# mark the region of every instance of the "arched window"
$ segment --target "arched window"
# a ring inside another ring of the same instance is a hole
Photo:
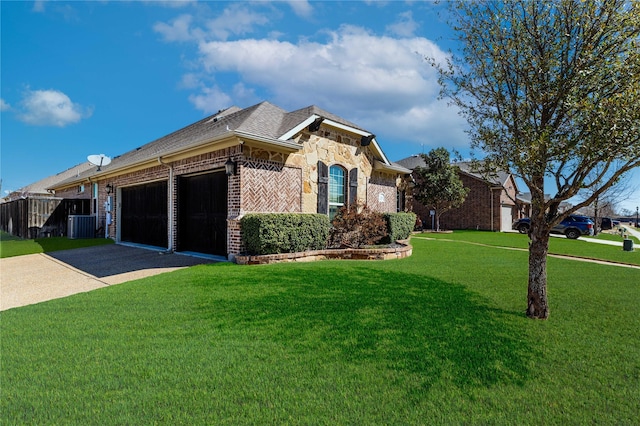
[[[346,178],[345,180],[346,173],[345,169],[338,165],[334,165],[329,168],[329,218],[332,220],[340,208],[345,205],[346,197]]]

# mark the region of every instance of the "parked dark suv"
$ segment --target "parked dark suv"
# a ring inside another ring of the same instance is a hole
[[[589,218],[584,216],[574,215],[570,215],[552,229],[551,233],[563,234],[570,239],[576,239],[582,235],[594,235],[594,222]],[[529,232],[530,224],[530,218],[524,218],[517,221],[513,224],[513,228],[519,231],[520,233],[525,234]]]
[[[600,230],[610,230],[620,225],[620,221],[608,217],[604,217],[600,219]]]

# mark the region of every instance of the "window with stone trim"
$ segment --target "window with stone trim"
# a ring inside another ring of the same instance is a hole
[[[334,165],[329,168],[329,217],[332,221],[340,208],[345,205],[346,199],[346,170],[338,165]]]

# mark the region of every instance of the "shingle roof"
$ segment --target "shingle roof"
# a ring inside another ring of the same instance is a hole
[[[365,130],[346,120],[313,105],[290,112],[265,101],[247,108],[241,109],[235,106],[219,112],[167,135],[113,158],[111,164],[102,167],[102,173],[132,166],[170,154],[198,146],[214,140],[230,132],[236,132],[255,136],[278,143],[282,136],[315,114],[361,131]],[[85,179],[97,174],[97,170],[93,168],[81,174],[80,178]],[[69,179],[69,184],[73,183],[73,179]]]
[[[424,161],[420,155],[413,155],[413,156],[402,159],[396,162],[396,163],[401,165],[402,166],[412,170],[416,168],[417,167],[422,167],[426,166]]]
[[[504,186],[511,175],[510,173],[503,171],[499,170],[490,174],[486,174],[478,171],[474,169],[474,163],[468,162],[459,162],[454,164],[459,167],[461,171],[477,178],[484,180],[493,184],[500,185]]]
[[[320,108],[314,105],[313,105],[288,113],[282,124],[281,131],[281,135],[286,133],[304,120],[313,115],[317,115],[322,117],[353,128],[367,132],[366,130],[357,125],[334,114]]]
[[[49,176],[10,193],[6,198],[8,200],[32,196],[51,196],[47,189],[61,182],[78,176],[84,172],[95,167],[88,162],[84,162],[68,169],[55,175]]]
[[[511,175],[509,172],[502,171],[498,171],[494,174],[488,175],[479,172],[473,168],[474,163],[470,162],[458,162],[452,164],[459,167],[462,172],[481,180],[488,182],[492,184],[504,186]],[[417,167],[424,167],[425,163],[420,155],[414,155],[398,161],[396,162],[406,168],[413,170]]]
[[[245,109],[234,107],[217,113],[144,145],[114,158],[109,168],[114,169],[171,153],[183,148],[192,147],[211,140],[232,130],[239,130],[267,137],[275,138],[278,130],[274,128],[271,120],[278,120],[286,111],[268,103],[264,102]]]

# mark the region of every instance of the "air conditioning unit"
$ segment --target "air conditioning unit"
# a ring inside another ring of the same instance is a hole
[[[91,215],[69,215],[68,219],[68,223],[67,234],[69,239],[95,238],[96,229],[95,225],[96,223],[95,216]]]

